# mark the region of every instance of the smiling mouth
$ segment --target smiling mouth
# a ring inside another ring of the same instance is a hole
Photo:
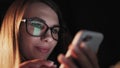
[[[41,46],[36,46],[35,48],[42,53],[48,53],[50,50],[50,48],[40,47]]]

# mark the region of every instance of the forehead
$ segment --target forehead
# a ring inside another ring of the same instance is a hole
[[[46,20],[46,24],[49,26],[58,25],[59,24],[58,17],[55,11],[47,5],[41,2],[37,2],[30,4],[26,10],[24,16],[24,18],[28,18],[37,17],[43,19],[45,22]]]

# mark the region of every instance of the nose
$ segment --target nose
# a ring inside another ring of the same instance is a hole
[[[45,34],[40,37],[41,40],[45,42],[49,42],[53,41],[52,34],[51,36],[51,31],[49,29]]]

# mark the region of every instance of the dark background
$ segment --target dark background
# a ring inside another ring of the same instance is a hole
[[[92,0],[88,1],[86,0],[82,1],[78,0],[54,0],[58,5],[59,6],[64,18],[67,23],[67,24],[71,31],[71,34],[74,36],[77,31],[81,29],[86,29],[101,32],[104,34],[104,39],[99,49],[98,54],[97,53],[98,58],[101,68],[108,68],[110,64],[111,65],[115,64],[116,62],[120,60],[120,52],[119,37],[119,31],[118,27],[119,27],[118,23],[119,18],[118,11],[119,10],[117,6],[118,6],[117,1],[116,3],[111,1],[100,1]],[[0,0],[0,21],[2,21],[3,16],[9,6],[14,0]]]

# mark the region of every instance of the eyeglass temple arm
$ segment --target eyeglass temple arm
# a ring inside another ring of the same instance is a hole
[[[22,19],[21,22],[26,22],[26,19]]]

